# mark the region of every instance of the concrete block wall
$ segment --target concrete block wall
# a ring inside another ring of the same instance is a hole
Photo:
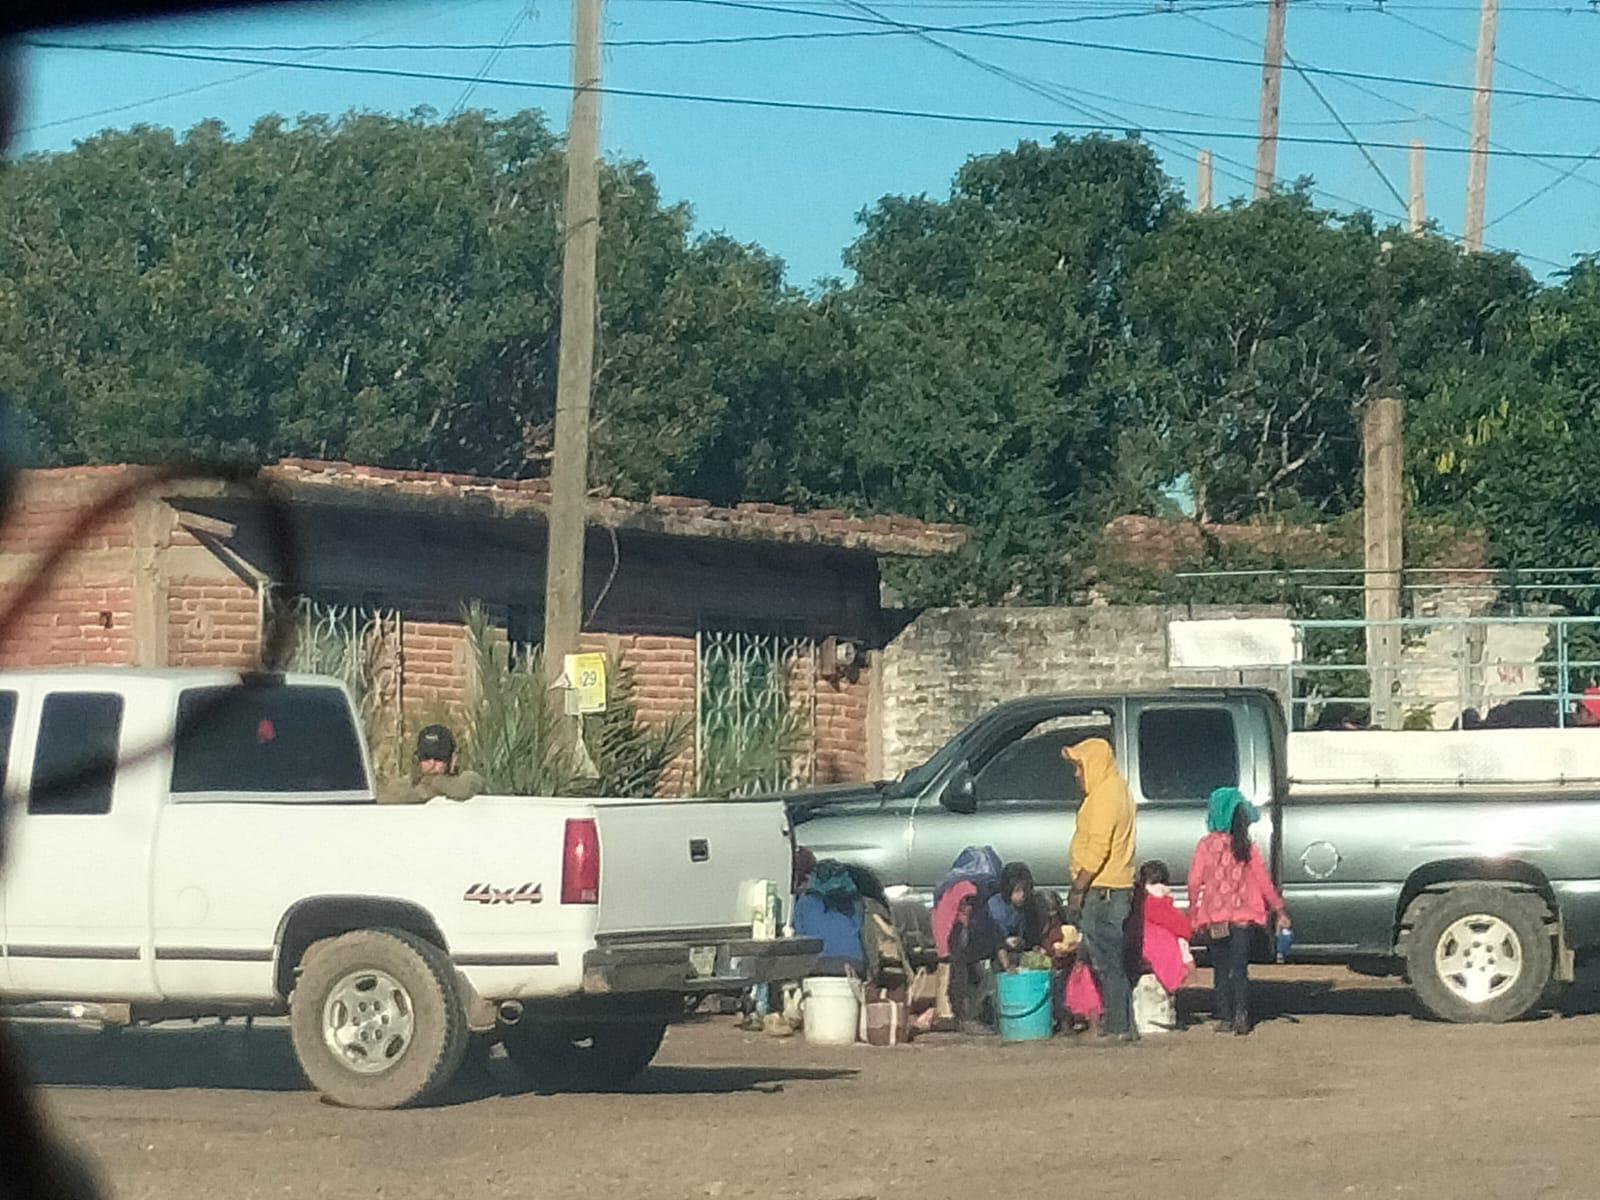
[[[1277,688],[1283,680],[1279,672],[1173,670],[1167,666],[1167,624],[1171,619],[1285,615],[1273,606],[1108,607],[935,609],[922,612],[881,653],[882,773],[890,778],[926,759],[955,733],[998,703],[1031,695],[1247,683]]]

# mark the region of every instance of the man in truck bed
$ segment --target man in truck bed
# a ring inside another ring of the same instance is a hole
[[[416,755],[418,762],[416,778],[409,782],[388,785],[378,793],[377,799],[380,804],[420,804],[440,796],[463,802],[482,792],[485,787],[484,779],[475,772],[456,773],[454,766],[456,748],[454,738],[447,727],[435,724],[426,727],[419,732]]]

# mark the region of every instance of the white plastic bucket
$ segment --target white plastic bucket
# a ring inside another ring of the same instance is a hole
[[[821,1045],[850,1045],[857,1040],[861,1003],[860,981],[845,977],[808,977],[802,983],[804,1035],[809,1043]]]

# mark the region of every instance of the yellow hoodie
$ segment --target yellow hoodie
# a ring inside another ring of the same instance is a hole
[[[1074,880],[1082,870],[1092,872],[1091,887],[1124,889],[1133,887],[1135,871],[1135,810],[1127,785],[1116,768],[1112,748],[1103,738],[1088,738],[1064,750],[1065,756],[1082,764],[1086,795],[1078,810],[1069,853],[1070,867]]]

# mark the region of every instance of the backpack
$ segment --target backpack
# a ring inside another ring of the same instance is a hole
[[[869,974],[875,981],[891,975],[905,980],[910,977],[911,971],[903,943],[889,911],[877,902],[866,902],[862,930],[862,940]]]

